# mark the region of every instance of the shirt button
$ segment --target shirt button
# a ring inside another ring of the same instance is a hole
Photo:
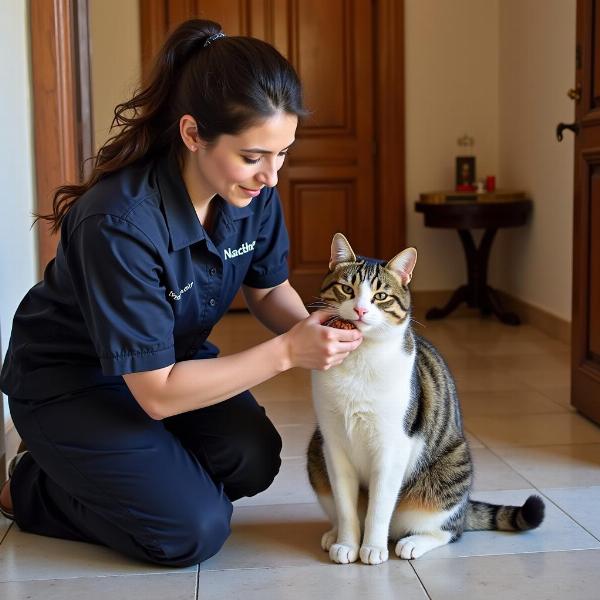
[[[213,298],[212,297],[209,301],[209,305],[211,306],[215,306],[216,304],[216,300]]]
[[[216,268],[212,267],[209,270],[209,274],[210,276],[214,276],[216,272]]]

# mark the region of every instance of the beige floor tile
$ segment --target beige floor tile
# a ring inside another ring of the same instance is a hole
[[[441,558],[538,552],[543,552],[600,548],[600,542],[553,504],[546,501],[546,513],[544,521],[537,529],[524,532],[480,531],[468,531],[456,542],[433,550],[419,558],[416,562]],[[473,499],[497,504],[521,506],[530,494],[540,494],[535,488],[527,490],[510,491],[502,490],[473,492]]]
[[[471,448],[474,466],[474,491],[499,490],[507,490],[530,489],[532,484],[516,472],[489,450],[485,448]]]
[[[541,491],[589,532],[600,540],[600,486],[592,486],[566,489],[562,488],[545,488]]]
[[[528,389],[520,389],[513,391],[481,391],[477,392],[461,391],[460,396],[460,402],[464,417],[479,416],[557,413],[564,413],[569,412],[567,408],[553,402],[536,390]]]
[[[452,371],[459,394],[476,391],[484,392],[491,391],[519,391],[527,388],[525,382],[521,379],[517,377],[509,370],[495,368],[457,368]]]
[[[267,490],[253,497],[240,499],[235,502],[234,507],[261,505],[312,503],[317,501],[316,496],[308,480],[305,458],[293,458],[291,459],[283,459],[280,471],[273,483]]]
[[[465,428],[465,433],[469,446],[471,449],[478,448],[485,448],[485,445],[473,434],[467,430]]]
[[[560,386],[558,387],[551,387],[542,389],[541,393],[552,401],[563,406],[573,410],[573,406],[571,403],[571,390],[570,386]]]
[[[283,425],[309,425],[316,426],[317,422],[312,403],[307,401],[263,401],[259,395],[256,395],[257,400],[265,409],[268,416],[276,426]]]
[[[547,367],[525,368],[516,368],[512,369],[513,373],[533,389],[540,390],[569,387],[571,379],[570,367],[563,366],[561,367]]]
[[[516,415],[485,417],[465,417],[465,425],[471,431],[487,446],[492,449],[513,446],[531,446],[573,444],[600,443],[600,428],[578,415],[570,413],[560,414]]]
[[[465,341],[460,344],[469,352],[486,356],[506,356],[536,354],[558,354],[564,352],[569,348],[564,344],[551,338],[538,340],[518,340],[517,339],[491,339],[479,342],[473,342]]]
[[[283,440],[282,458],[305,458],[309,441],[313,434],[315,428],[314,425],[281,425],[277,428]]]
[[[548,352],[537,354],[512,354],[504,356],[485,357],[492,362],[494,366],[501,368],[536,369],[551,369],[555,368],[560,369],[570,369],[570,350],[559,352]]]
[[[536,487],[572,487],[600,485],[600,444],[574,444],[574,445],[498,448],[493,451],[510,465],[513,469],[524,476]]]
[[[495,366],[493,359],[468,353],[462,354],[452,354],[448,355],[441,353],[444,359],[453,374],[456,371],[478,369],[485,369],[494,368]]]
[[[260,403],[269,402],[295,402],[306,403],[308,406],[312,401],[310,378],[310,371],[301,369],[292,369],[253,388],[252,391]]]
[[[413,566],[432,600],[562,600],[569,598],[580,600],[597,600],[600,583],[600,573],[598,569],[600,562],[600,551],[558,552],[505,556],[476,557],[465,559],[414,561]]]
[[[370,566],[360,564],[303,566],[292,568],[277,568],[227,571],[200,571],[198,600],[299,600],[337,598],[348,600],[360,600],[371,599],[386,600],[396,598],[404,600],[426,600],[427,596],[409,563],[388,562],[382,565]]]
[[[244,506],[234,510],[232,521],[232,534],[219,553],[202,564],[201,571],[211,570],[313,566],[320,564],[329,564],[329,557],[320,547],[321,535],[331,528],[324,513],[317,503],[309,504],[288,504],[264,506]]]
[[[519,327],[510,327],[503,324],[494,318],[483,319],[479,318],[457,318],[444,320],[434,323],[435,327],[445,332],[450,335],[455,339],[466,342],[511,341],[515,340],[522,341],[544,342],[553,339],[542,332],[530,326],[525,324]]]
[[[13,526],[0,545],[0,581],[19,581],[45,579],[63,579],[79,577],[95,577],[113,575],[184,573],[197,573],[197,567],[190,567],[186,569],[178,569],[163,567],[131,559],[107,548],[95,545],[46,537],[25,533]]]
[[[197,573],[185,573],[183,574],[119,576],[89,577],[80,577],[68,579],[56,579],[41,581],[20,581],[0,582],[0,599],[7,600],[129,600],[140,598],[147,600],[195,600],[196,596]]]

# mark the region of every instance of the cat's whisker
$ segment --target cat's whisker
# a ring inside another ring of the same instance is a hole
[[[410,320],[412,322],[414,322],[421,326],[421,327],[425,328],[428,326],[411,317]]]

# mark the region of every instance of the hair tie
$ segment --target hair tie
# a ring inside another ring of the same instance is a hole
[[[203,46],[205,48],[211,44],[211,43],[217,39],[224,37],[226,37],[225,33],[221,31],[208,37]]]

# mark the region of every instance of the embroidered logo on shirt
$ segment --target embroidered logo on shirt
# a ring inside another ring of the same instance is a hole
[[[253,251],[256,241],[248,242],[244,242],[239,248],[235,249],[228,248],[224,250],[224,254],[225,260],[237,257],[246,253]]]
[[[169,291],[168,297],[173,299],[177,301],[181,300],[181,298],[183,294],[191,289],[194,283],[195,282],[191,281],[182,289],[181,289],[178,294],[173,291]]]

